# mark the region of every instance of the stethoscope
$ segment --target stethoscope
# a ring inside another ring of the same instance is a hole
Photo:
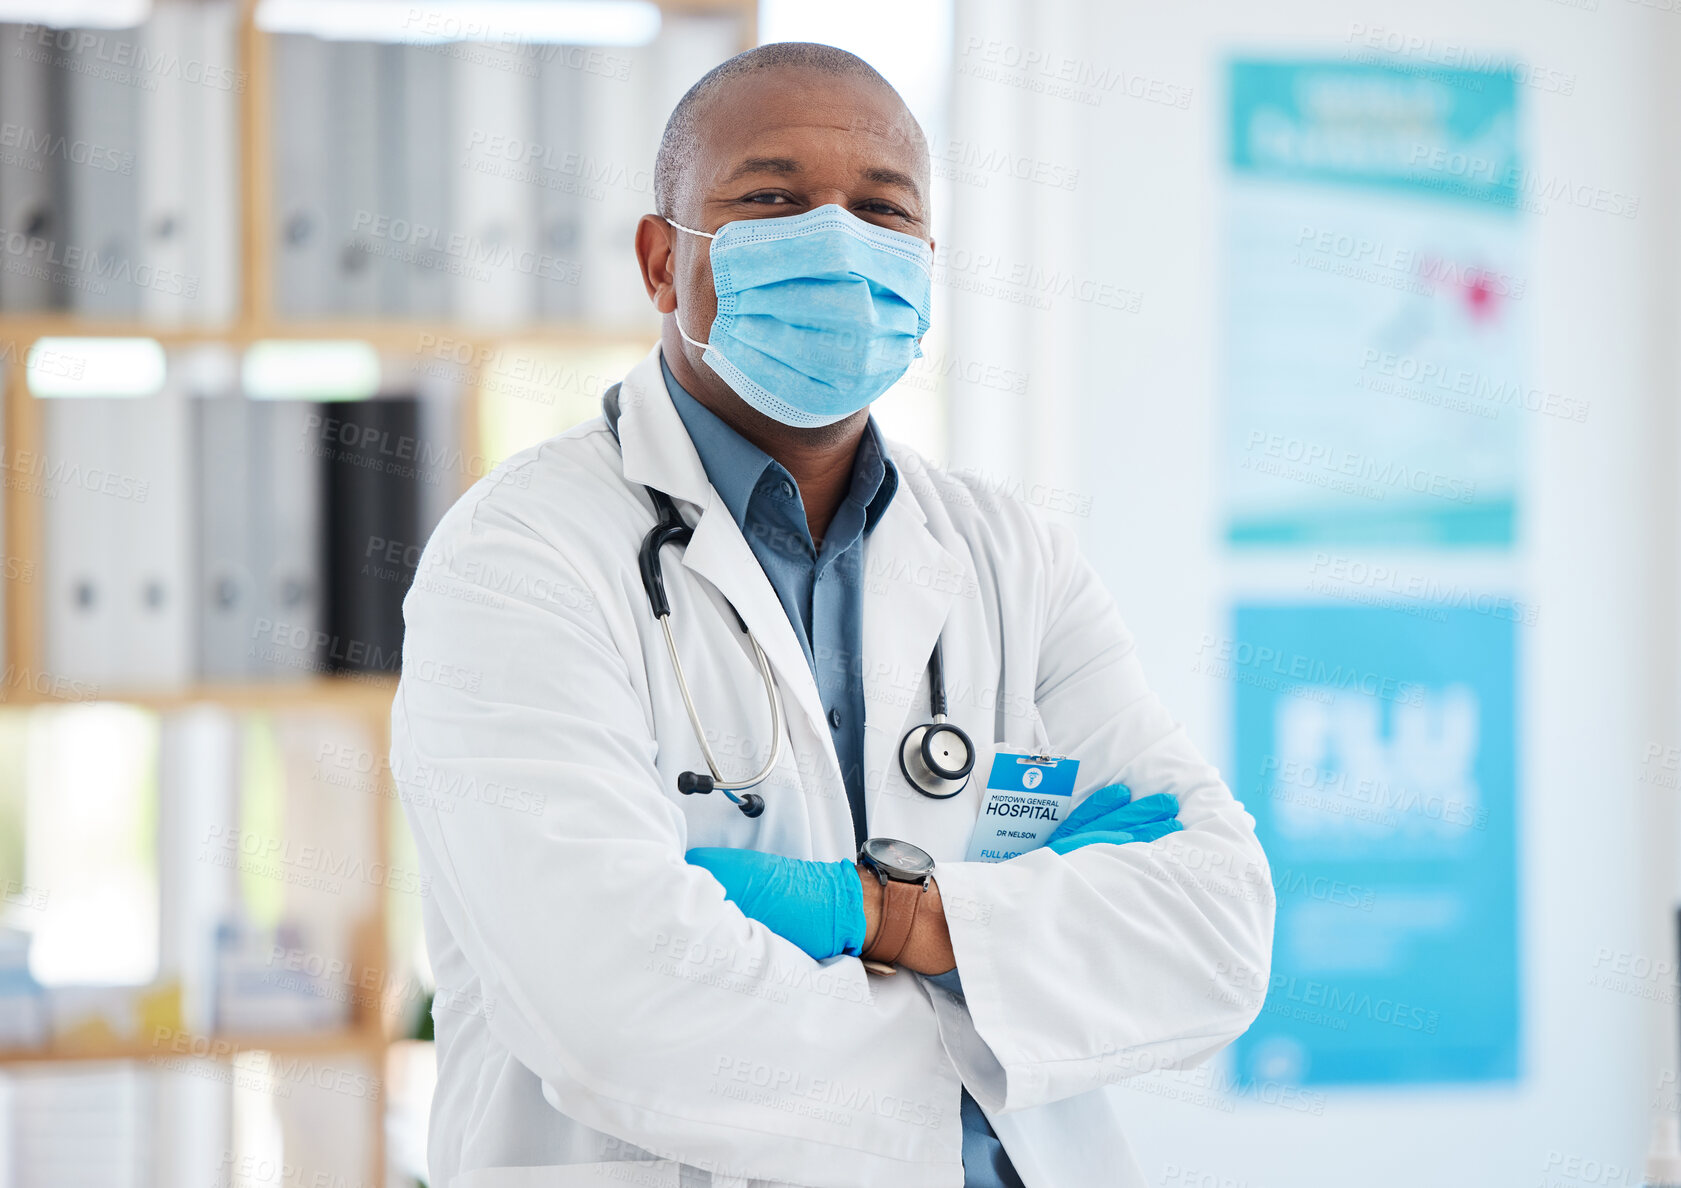
[[[686,771],[677,776],[677,789],[685,795],[721,792],[747,817],[756,819],[766,808],[762,795],[746,791],[766,780],[779,762],[783,732],[783,705],[767,656],[739,613],[730,608],[748,641],[764,685],[771,712],[772,751],[763,768],[744,780],[726,781],[710,747],[679,657],[671,624],[671,611],[663,580],[661,550],[668,544],[687,546],[693,534],[668,494],[647,486],[658,520],[645,536],[639,550],[640,575],[652,614],[659,621],[685,709],[709,773]],[[907,731],[899,746],[899,764],[906,781],[925,797],[944,800],[963,792],[975,762],[974,744],[964,730],[948,721],[942,643],[937,638],[928,663],[931,720]],[[617,440],[619,384],[611,387],[602,399],[607,422]]]

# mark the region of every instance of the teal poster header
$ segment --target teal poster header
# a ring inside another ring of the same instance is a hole
[[[1231,164],[1234,171],[1284,180],[1334,182],[1378,187],[1515,209],[1524,183],[1516,127],[1516,78],[1513,70],[1469,71],[1422,62],[1236,61],[1230,70]]]

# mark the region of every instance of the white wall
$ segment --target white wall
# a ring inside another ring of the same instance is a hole
[[[1574,79],[1569,95],[1521,87],[1526,160],[1537,171],[1640,196],[1640,215],[1628,220],[1559,203],[1531,221],[1533,381],[1592,402],[1586,424],[1528,416],[1530,473],[1518,552],[1454,561],[1449,577],[1516,586],[1540,605],[1539,622],[1521,636],[1520,846],[1523,1075],[1513,1087],[1329,1092],[1322,1116],[1245,1103],[1231,1112],[1135,1091],[1132,1137],[1155,1183],[1266,1186],[1636,1184],[1654,1098],[1673,1097],[1675,1005],[1589,985],[1602,949],[1660,960],[1671,955],[1677,862],[1676,792],[1640,781],[1647,746],[1681,743],[1676,710],[1676,402],[1681,265],[1675,230],[1681,13],[1677,0],[1597,0],[1596,11],[1540,0],[1420,0],[1352,5],[1327,0],[1154,4],[1059,0],[1033,6],[984,1],[957,5],[952,144],[999,148],[1036,161],[1047,178],[1076,173],[1072,188],[1000,178],[954,183],[944,245],[1072,271],[1143,293],[1137,314],[1066,301],[1045,312],[949,284],[942,292],[957,354],[1029,376],[1026,398],[981,380],[951,388],[953,461],[1089,493],[1093,514],[1073,518],[1135,632],[1154,684],[1213,757],[1227,762],[1230,688],[1190,672],[1203,632],[1221,633],[1231,593],[1259,588],[1303,589],[1310,553],[1230,565],[1218,547],[1220,333],[1225,61],[1237,52],[1340,55],[1355,26],[1380,27],[1506,52]],[[1186,110],[1112,91],[1095,108],[979,76],[970,39],[994,40],[1193,90]]]

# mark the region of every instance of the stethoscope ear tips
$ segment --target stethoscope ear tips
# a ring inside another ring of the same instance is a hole
[[[689,771],[678,774],[677,789],[684,795],[709,794],[716,790],[716,780],[710,775]],[[765,802],[762,796],[751,793],[741,796],[726,789],[724,793],[747,818],[756,818],[762,815],[765,809]]]
[[[690,771],[680,773],[677,782],[678,791],[684,795],[707,794],[713,792],[715,782],[712,776]]]

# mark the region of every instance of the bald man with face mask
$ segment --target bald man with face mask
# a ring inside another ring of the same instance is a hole
[[[393,711],[393,766],[404,800],[430,886],[425,926],[436,977],[439,1077],[429,1154],[435,1183],[457,1185],[938,1185],[954,1188],[1143,1183],[1121,1130],[1120,1080],[1205,1059],[1246,1028],[1261,1006],[1270,958],[1273,888],[1250,818],[1145,685],[1129,634],[1069,534],[884,440],[868,406],[907,371],[929,326],[932,254],[926,141],[896,92],[863,61],[831,47],[782,43],[741,54],[697,82],[670,116],[656,166],[656,207],[637,227],[634,258],[663,324],[659,347],[608,394],[603,417],[512,458],[464,497],[433,536],[406,604],[404,672]],[[470,689],[435,673],[478,671]]]

